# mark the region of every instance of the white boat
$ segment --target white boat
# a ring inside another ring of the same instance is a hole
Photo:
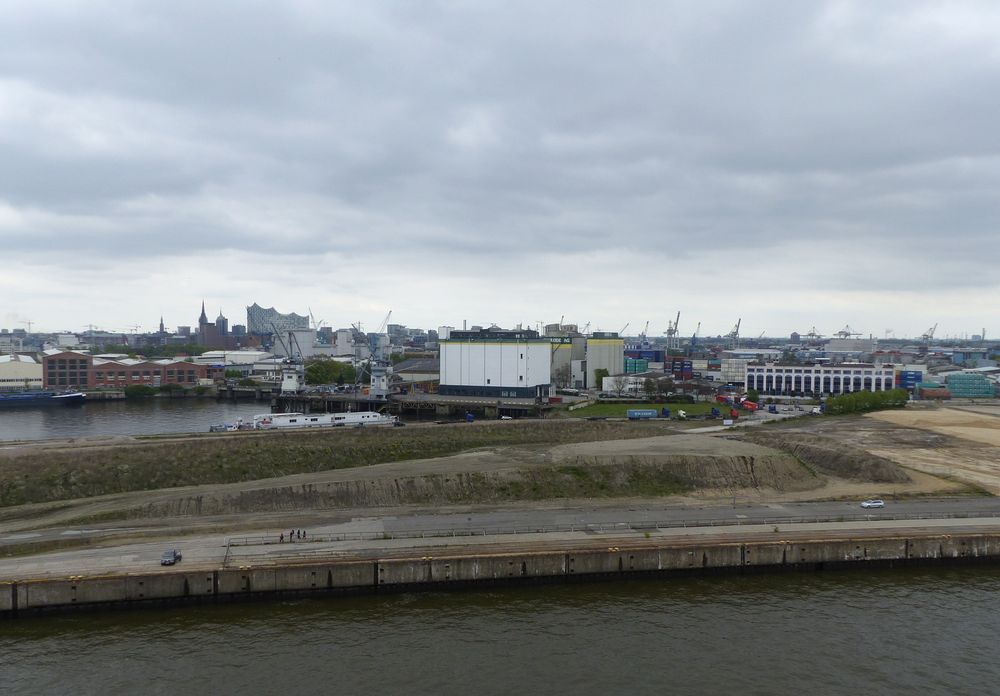
[[[272,413],[257,415],[253,418],[253,429],[274,429],[324,427],[395,426],[401,424],[396,416],[367,411],[363,412],[305,414],[301,413]]]

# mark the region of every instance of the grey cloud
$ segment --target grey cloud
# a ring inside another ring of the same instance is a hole
[[[714,268],[721,262],[749,271],[757,259],[780,258],[787,268],[834,293],[862,287],[877,291],[922,279],[928,288],[967,287],[981,281],[1000,259],[991,241],[1000,217],[997,122],[1000,21],[988,2],[949,10],[932,3],[622,3],[365,4],[288,2],[231,6],[209,4],[21,6],[11,14],[0,50],[0,202],[34,214],[20,228],[0,227],[6,242],[27,254],[51,244],[79,262],[116,235],[135,240],[104,252],[97,265],[152,255],[176,257],[185,246],[204,254],[235,250],[267,258],[299,259],[303,250],[360,263],[400,264],[426,254],[446,270],[487,258],[481,282],[497,284],[539,258],[628,250],[664,268],[674,261]],[[871,249],[859,262],[851,244]]]

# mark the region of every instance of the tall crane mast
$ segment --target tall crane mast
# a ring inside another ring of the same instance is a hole
[[[726,338],[729,339],[731,349],[732,348],[739,348],[739,331],[741,323],[741,318],[738,318],[738,320],[732,331],[727,334]]]
[[[679,348],[680,339],[679,338],[679,325],[680,311],[678,311],[675,320],[671,323],[668,319],[668,328],[666,332],[668,339],[666,348],[675,350]]]

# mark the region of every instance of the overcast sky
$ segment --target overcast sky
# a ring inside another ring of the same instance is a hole
[[[341,326],[360,321],[372,331],[391,308],[393,322],[413,326],[570,322],[632,334],[649,320],[649,335],[661,335],[679,309],[682,333],[723,334],[742,316],[742,335],[835,332],[847,323],[863,334],[916,336],[938,322],[938,335],[1000,334],[1000,2],[672,2],[490,1],[458,2],[131,2],[6,0],[0,35],[0,327],[82,331],[89,323],[111,330],[195,324],[203,298],[213,319],[220,309],[235,323],[245,323],[245,306],[255,302]]]

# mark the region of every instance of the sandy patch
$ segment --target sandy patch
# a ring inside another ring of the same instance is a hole
[[[913,409],[886,411],[870,414],[869,418],[905,427],[922,429],[993,446],[1000,447],[1000,417],[987,413],[979,413],[964,409],[941,408],[939,409]]]

